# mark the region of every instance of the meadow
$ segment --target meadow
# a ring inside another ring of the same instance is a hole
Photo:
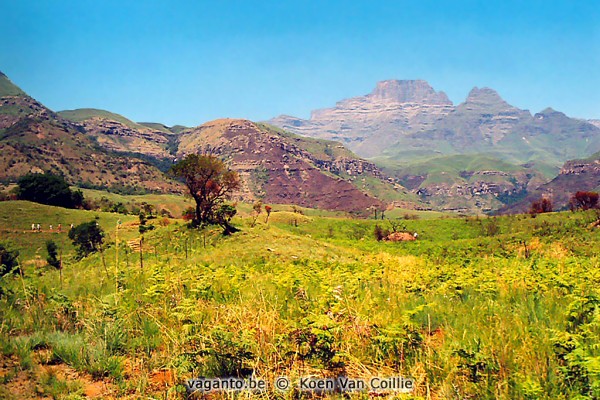
[[[416,385],[413,393],[394,396],[413,399],[594,399],[600,397],[600,240],[598,230],[589,225],[598,218],[596,212],[571,212],[495,217],[452,217],[428,212],[394,221],[398,229],[419,233],[417,241],[394,243],[375,240],[373,233],[376,224],[389,228],[390,221],[360,220],[337,214],[276,206],[267,223],[263,212],[254,225],[250,206],[242,204],[234,223],[242,231],[223,238],[219,229],[189,230],[181,219],[151,220],[157,228],[144,234],[142,255],[126,243],[138,236],[135,216],[65,209],[13,201],[0,203],[0,240],[21,251],[22,274],[4,276],[0,281],[0,398],[185,398],[184,382],[192,377],[258,376],[271,381],[284,374],[294,381],[303,376],[335,377],[412,376]],[[44,264],[44,243],[51,234],[26,232],[33,216],[46,224],[61,218],[63,225],[96,219],[107,233],[105,250],[78,261],[68,240],[59,242],[65,254],[62,273]],[[262,398],[298,398],[298,392],[279,393],[270,389]],[[115,246],[116,220],[124,222]],[[353,393],[351,398],[370,398],[369,393]],[[26,221],[23,228],[14,225],[15,219]]]

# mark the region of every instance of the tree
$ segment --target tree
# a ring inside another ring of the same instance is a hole
[[[49,265],[57,269],[61,269],[61,263],[58,252],[58,247],[54,241],[50,240],[49,239],[46,243],[46,247],[48,255],[47,259],[46,259]]]
[[[100,250],[102,243],[103,243],[104,233],[102,229],[95,220],[89,222],[80,224],[69,231],[68,235],[77,249],[78,256],[81,258]]]
[[[141,210],[138,216],[139,218],[139,224],[138,229],[140,234],[142,234],[155,228],[155,226],[151,224],[149,225],[146,224],[148,219],[147,215],[142,211]]]
[[[552,202],[550,199],[546,198],[542,198],[540,199],[532,202],[529,213],[533,216],[534,216],[540,213],[544,213],[551,212],[553,211],[553,207]]]
[[[265,222],[266,223],[268,224],[268,220],[272,211],[272,207],[268,205],[265,205],[264,207],[267,215]]]
[[[237,211],[233,205],[222,204],[218,209],[215,214],[216,220],[215,222],[223,228],[223,234],[227,236],[240,230],[230,224],[231,219],[234,217]]]
[[[252,218],[253,218],[251,226],[254,227],[258,218],[262,211],[262,201],[258,200],[253,205],[253,211],[254,213]]]
[[[597,192],[583,191],[577,191],[571,198],[569,204],[572,211],[581,209],[582,210],[587,210],[598,207],[599,194]]]
[[[22,200],[27,200],[43,204],[65,207],[66,208],[75,208],[82,207],[84,198],[81,190],[72,191],[63,177],[47,173],[42,174],[36,173],[31,173],[22,177],[18,180],[17,197]]]
[[[5,245],[0,243],[0,277],[1,277],[9,273],[14,273],[19,271],[18,266],[18,260],[19,252],[16,250],[11,250]]]
[[[192,221],[193,226],[198,226],[210,224],[220,224],[217,216],[217,212],[232,192],[240,187],[240,180],[237,173],[228,169],[224,163],[216,157],[211,155],[203,155],[191,154],[170,168],[169,174],[172,176],[183,179],[190,194],[196,203],[195,215]]]

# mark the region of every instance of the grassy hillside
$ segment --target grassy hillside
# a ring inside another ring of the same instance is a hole
[[[460,174],[464,172],[493,171],[510,172],[523,171],[524,168],[496,159],[482,155],[454,155],[448,156],[436,157],[423,161],[413,163],[403,166],[399,165],[396,167],[400,174],[406,174],[417,175],[426,174],[427,178],[422,185],[441,183],[454,183],[465,180]]]
[[[356,155],[342,145],[341,143],[327,140],[305,137],[291,133],[282,129],[266,123],[256,123],[257,126],[262,129],[269,132],[273,132],[283,137],[290,139],[290,142],[302,149],[309,152],[318,158],[323,159],[352,158],[358,158]]]
[[[8,77],[0,71],[0,97],[5,96],[22,96],[27,95],[19,87],[12,83]]]
[[[9,202],[0,202],[0,223],[1,241],[13,244],[20,252],[20,260],[27,261],[39,259],[45,260],[45,245],[47,240],[53,240],[60,244],[65,253],[71,253],[73,248],[67,234],[71,223],[76,225],[96,219],[102,228],[108,231],[113,232],[119,219],[125,224],[137,221],[137,216],[128,216],[112,213],[68,209],[50,206],[24,201],[11,201]],[[40,224],[42,232],[31,232],[31,223]],[[62,224],[62,232],[58,232],[58,224]],[[48,229],[53,224],[53,230]],[[125,237],[131,236],[128,232]]]
[[[173,133],[170,129],[170,128],[160,123],[142,122],[137,123],[142,126],[168,134]]]
[[[146,129],[147,127],[136,123],[118,114],[109,111],[90,108],[84,108],[80,109],[59,111],[57,114],[68,120],[75,122],[81,122],[94,117],[102,118],[117,121],[133,129]]]
[[[57,271],[41,266],[25,265],[23,278],[8,276],[0,280],[0,350],[3,357],[1,396],[11,392],[27,398],[50,394],[77,398],[93,391],[104,398],[181,398],[185,379],[201,376],[233,376],[251,372],[272,382],[276,376],[287,375],[294,381],[300,376],[411,376],[417,386],[411,398],[473,398],[486,399],[598,397],[599,319],[598,232],[588,227],[593,213],[567,213],[482,219],[463,218],[403,221],[403,230],[420,233],[418,241],[402,243],[377,242],[372,234],[376,221],[322,217],[279,211],[265,224],[264,214],[253,228],[247,215],[233,221],[242,231],[225,239],[216,230],[190,231],[177,222],[146,234],[143,260],[121,241],[117,266],[114,245],[105,251],[106,271],[98,254],[79,261],[67,257],[61,285]],[[21,202],[0,204],[7,216],[22,207],[28,220],[57,211],[32,208]],[[67,211],[69,217],[85,220],[94,213]],[[116,216],[101,214],[100,221],[110,227]],[[27,243],[13,243],[22,249]]]

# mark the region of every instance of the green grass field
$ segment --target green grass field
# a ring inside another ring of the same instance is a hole
[[[242,230],[228,238],[220,235],[218,228],[192,232],[178,220],[145,234],[142,257],[122,241],[116,249],[111,234],[104,255],[96,254],[78,261],[67,254],[61,280],[59,272],[40,263],[24,264],[23,275],[8,275],[0,280],[0,348],[5,367],[0,368],[0,396],[9,396],[24,378],[32,390],[22,389],[23,399],[53,393],[54,398],[83,398],[98,381],[103,386],[101,398],[185,398],[182,384],[191,377],[244,375],[251,372],[270,381],[283,374],[295,380],[305,375],[363,377],[400,375],[414,378],[415,392],[397,397],[419,399],[592,399],[600,397],[600,294],[599,231],[589,226],[596,218],[595,212],[561,213],[491,218],[449,218],[441,214],[421,213],[419,219],[397,220],[398,229],[419,233],[416,242],[377,242],[372,234],[376,224],[389,227],[389,221],[360,220],[316,211],[277,208],[267,223],[262,213],[253,227],[250,205],[244,205],[233,223]],[[137,217],[60,209],[23,202],[0,202],[0,229],[24,257],[44,257],[44,234],[24,233],[34,218],[46,224],[59,220],[82,222],[98,216],[100,225],[110,230],[119,218],[129,224]],[[270,391],[270,398],[298,398],[294,390],[283,394]],[[16,217],[23,218],[23,229],[12,227]],[[135,228],[123,233],[130,239],[139,236]],[[58,368],[69,370],[69,374],[47,375]],[[354,393],[350,398],[370,398],[367,393]]]

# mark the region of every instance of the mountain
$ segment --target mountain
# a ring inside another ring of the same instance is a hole
[[[149,123],[141,124],[135,123],[119,115],[100,110],[85,109],[58,113],[73,120],[104,149],[132,155],[144,155],[156,165],[169,167],[175,157],[182,157],[186,154],[207,151],[227,160],[228,165],[241,174],[243,185],[242,190],[234,195],[237,200],[252,201],[259,199],[272,203],[296,204],[309,207],[348,211],[363,211],[374,205],[382,208],[384,201],[403,199],[418,203],[418,198],[410,194],[398,184],[388,181],[374,164],[359,159],[338,143],[300,137],[275,128],[243,120],[217,120],[195,128],[184,129],[176,134],[163,125]]]
[[[474,155],[455,155],[435,157],[427,160],[395,165],[391,168],[382,168],[386,173],[397,178],[402,185],[420,196],[422,201],[439,210],[459,212],[489,212],[520,200],[531,190],[546,182],[546,178],[538,171],[530,167],[514,165],[497,159],[476,154]]]
[[[209,152],[222,158],[242,176],[243,188],[235,196],[237,200],[252,201],[260,199],[270,203],[295,204],[310,207],[366,213],[369,207],[385,207],[388,202],[402,200],[408,206],[420,203],[418,197],[412,194],[370,162],[360,159],[339,143],[301,137],[267,125],[244,120],[216,120],[192,129],[179,126],[169,127],[156,123],[136,123],[118,114],[103,110],[93,109],[67,110],[55,113],[21,91],[3,75],[2,86],[4,95],[0,96],[0,180],[10,182],[29,172],[51,171],[63,175],[70,183],[85,186],[130,190],[144,190],[183,192],[184,186],[167,178],[164,173],[172,164],[174,159],[193,152]]]
[[[544,184],[558,174],[563,162],[588,156],[600,150],[600,126],[597,122],[575,119],[551,108],[547,108],[534,115],[509,104],[494,89],[474,87],[463,102],[455,106],[442,91],[436,91],[424,80],[405,81],[389,80],[378,83],[370,94],[340,101],[332,108],[312,111],[309,121],[285,115],[273,118],[269,123],[298,134],[311,137],[338,140],[360,155],[369,158],[406,187],[436,208],[458,211],[491,211],[517,202],[538,186]]]
[[[230,167],[238,172],[243,182],[243,187],[239,195],[244,200],[260,199],[269,203],[293,204],[310,207],[349,211],[365,211],[371,206],[382,207],[385,202],[375,197],[374,193],[378,194],[380,198],[412,200],[416,203],[417,198],[411,195],[401,186],[390,181],[374,164],[358,158],[340,144],[329,141],[304,138],[267,125],[244,120],[221,119],[184,131],[181,135],[178,151],[179,157],[192,153],[212,153],[224,158]]]
[[[150,156],[167,166],[174,157],[174,151],[176,147],[177,135],[169,130],[164,125],[156,124],[159,128],[136,123],[118,114],[103,110],[91,109],[76,109],[57,112],[60,116],[71,121],[96,140],[101,147],[110,151]]]
[[[482,154],[514,164],[535,163],[546,173],[551,171],[556,173],[564,162],[570,159],[587,156],[600,150],[600,128],[587,121],[577,120],[549,108],[534,115],[509,104],[495,91],[489,88],[473,88],[463,103],[454,106],[443,92],[436,92],[425,80],[401,81],[380,81],[370,94],[341,101],[332,108],[313,111],[309,120],[285,116],[276,117],[268,122],[292,132],[306,136],[338,140],[361,156],[383,160],[404,162],[444,155],[465,154]]]
[[[421,80],[409,81],[388,80],[379,83],[370,94],[341,101],[332,108],[312,111],[310,121],[288,116],[281,116],[268,121],[271,124],[301,135],[339,141],[361,156],[370,157],[379,155],[391,144],[397,141],[399,134],[417,132],[429,128],[436,121],[450,113],[454,106],[443,92],[437,92],[426,82]]]
[[[539,187],[525,198],[521,201],[513,205],[501,208],[498,213],[508,213],[527,212],[532,202],[542,197],[548,197],[552,200],[555,210],[568,207],[569,200],[574,193],[578,191],[600,191],[600,151],[587,158],[576,160],[571,160],[565,163],[557,176],[549,182]]]
[[[48,171],[62,175],[72,184],[93,187],[111,188],[132,191],[148,190],[165,192],[181,191],[181,185],[166,178],[162,172],[152,163],[135,156],[125,156],[117,152],[104,148],[81,126],[60,116],[29,96],[9,81],[4,74],[0,75],[0,113],[0,181],[10,182],[29,172],[41,172]]]

